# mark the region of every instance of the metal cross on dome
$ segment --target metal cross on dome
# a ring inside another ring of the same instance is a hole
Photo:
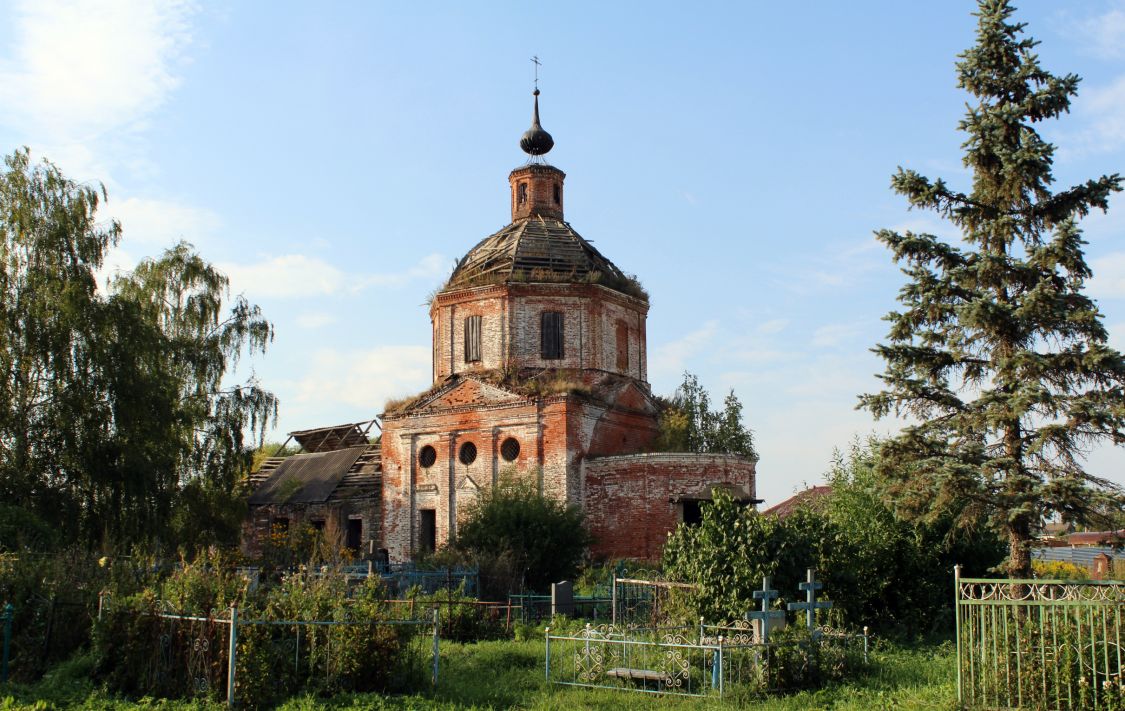
[[[764,644],[768,642],[769,629],[771,620],[779,619],[784,620],[785,612],[781,610],[769,610],[771,601],[779,596],[778,591],[770,588],[771,578],[764,575],[762,589],[753,592],[753,598],[761,601],[761,610],[747,613],[747,618],[761,620],[761,643]]]
[[[538,84],[538,69],[542,64],[540,60],[537,55],[531,58],[531,60],[535,66],[534,88],[537,90]]]
[[[816,591],[823,588],[823,583],[815,580],[815,571],[812,567],[807,572],[807,581],[798,585],[799,589],[806,592],[806,602],[792,602],[787,605],[787,610],[806,610],[807,628],[815,635],[815,610],[820,609],[827,609],[832,607],[832,603],[828,601],[815,601]]]

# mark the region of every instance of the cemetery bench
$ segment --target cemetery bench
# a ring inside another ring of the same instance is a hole
[[[619,667],[607,671],[606,676],[631,681],[654,682],[662,684],[667,677],[663,672],[652,670],[629,668]]]

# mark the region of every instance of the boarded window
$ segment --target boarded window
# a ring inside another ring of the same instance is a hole
[[[548,311],[541,314],[541,355],[543,359],[560,359],[564,357],[563,333],[563,314],[559,312]]]
[[[616,326],[616,368],[621,371],[627,370],[629,365],[629,353],[628,324],[623,320],[618,320]]]
[[[527,197],[528,187],[527,183],[522,182],[518,184],[517,193],[517,205],[524,205],[527,201]]]
[[[464,359],[466,363],[471,362],[477,362],[481,360],[481,328],[482,318],[479,314],[473,316],[469,316],[464,319]]]
[[[433,509],[421,509],[419,512],[420,517],[419,546],[420,550],[426,552],[433,552],[436,548],[436,511]]]

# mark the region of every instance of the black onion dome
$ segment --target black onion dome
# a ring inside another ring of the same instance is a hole
[[[526,153],[533,156],[540,156],[546,154],[553,148],[554,142],[552,136],[541,127],[539,116],[538,101],[539,90],[537,89],[533,92],[534,98],[534,105],[532,125],[522,136],[520,140],[520,147]]]
[[[493,283],[534,282],[595,283],[647,301],[647,296],[633,278],[625,274],[582,237],[567,223],[556,219],[534,216],[513,223],[481,241],[458,262],[445,288],[447,290]]]

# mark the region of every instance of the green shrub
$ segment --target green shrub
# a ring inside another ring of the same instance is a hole
[[[463,518],[459,523],[454,546],[480,567],[483,579],[500,588],[505,572],[513,578],[522,578],[524,589],[546,591],[551,583],[574,577],[592,539],[580,509],[542,495],[532,482],[518,480],[511,476],[504,476],[496,486],[482,490],[477,500],[466,507]],[[511,581],[506,589],[481,591],[491,597],[500,598],[520,589]]]
[[[1079,580],[1088,580],[1090,576],[1089,571],[1085,567],[1064,561],[1046,561],[1034,560],[1032,564],[1033,575],[1037,578],[1046,579]]]
[[[912,635],[947,632],[952,629],[952,569],[961,562],[964,576],[982,575],[1003,559],[1004,547],[991,533],[954,536],[950,517],[912,523],[898,518],[873,470],[874,442],[854,445],[848,455],[839,457],[829,477],[833,492],[814,510],[803,506],[784,518],[761,515],[718,491],[714,503],[703,507],[703,523],[693,527],[681,526],[670,536],[664,550],[664,565],[670,578],[701,584],[701,590],[690,597],[694,613],[713,621],[737,619],[758,603],[751,597],[767,574],[784,600],[805,599],[798,586],[811,566],[824,584],[823,597],[833,602],[833,608],[820,616],[820,622],[855,629],[866,626],[880,633]]]
[[[423,640],[431,634],[429,626],[392,626],[384,623],[398,616],[389,607],[382,583],[375,577],[355,586],[342,574],[328,570],[311,572],[306,570],[283,577],[276,585],[252,589],[251,582],[234,571],[221,556],[211,554],[184,565],[160,585],[117,600],[96,627],[94,677],[112,691],[132,696],[147,695],[170,698],[222,698],[226,684],[226,652],[229,641],[229,607],[236,604],[239,617],[236,678],[238,702],[251,706],[271,706],[300,691],[326,696],[351,691],[400,691],[418,688],[424,679]],[[158,613],[174,611],[203,620],[177,620],[160,617]],[[334,625],[296,625],[286,621],[331,621]]]
[[[103,591],[128,594],[140,589],[148,579],[151,564],[143,558],[114,561],[78,548],[70,548],[49,553],[20,552],[0,554],[0,607],[8,603],[12,604],[13,612],[10,670],[13,680],[33,681],[54,664],[66,659],[88,645],[92,621],[97,612],[99,592]]]

